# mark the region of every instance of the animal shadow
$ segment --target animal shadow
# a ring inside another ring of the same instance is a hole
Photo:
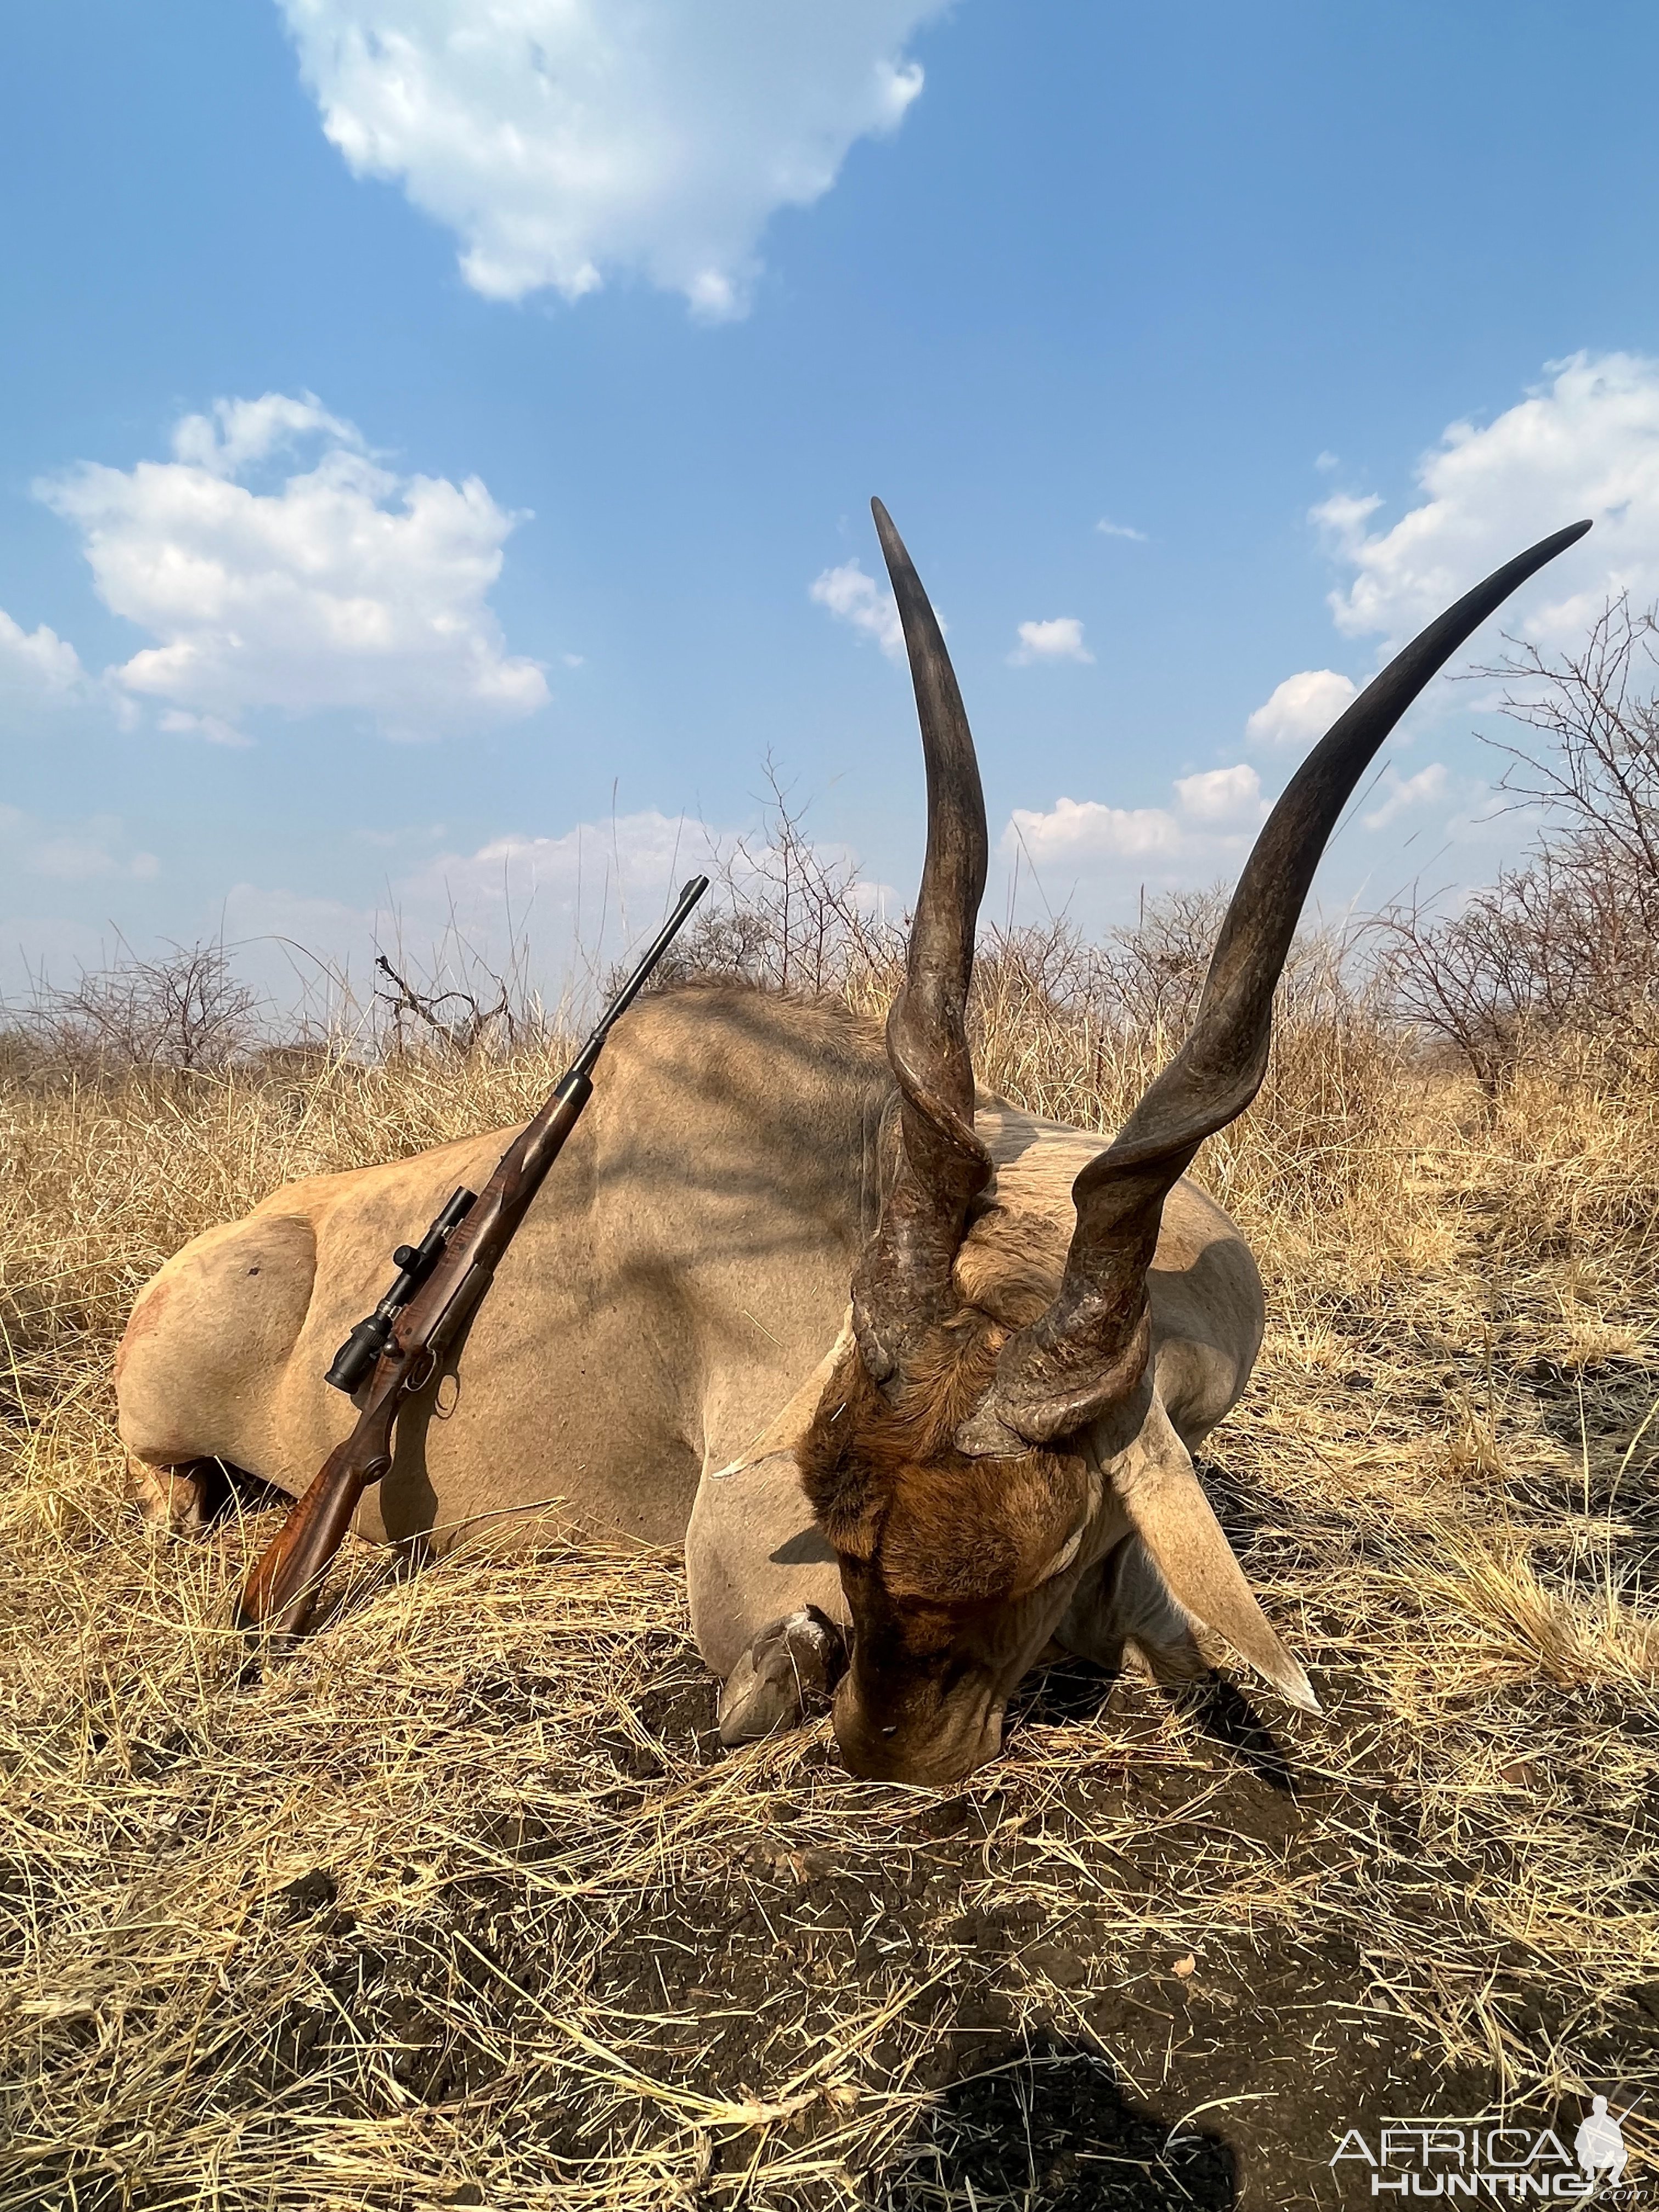
[[[1238,2178],[1235,2153],[1224,2139],[1206,2129],[1160,2114],[1131,2099],[1107,2060],[1096,2051],[1042,2034],[1031,2039],[960,2051],[963,2070],[932,2106],[916,2132],[866,2179],[866,2203],[877,2212],[987,2212],[990,2206],[1018,2205],[1051,2212],[1219,2212],[1237,2203]]]
[[[1013,1717],[1018,1723],[1111,1725],[1115,1706],[1137,1693],[1164,1701],[1261,1784],[1291,1798],[1297,1794],[1296,1774],[1289,1757],[1248,1698],[1231,1679],[1214,1671],[1191,1683],[1160,1687],[1136,1679],[1133,1691],[1127,1678],[1078,1658],[1053,1662],[1030,1683]]]
[[[191,1462],[188,1470],[200,1485],[201,1525],[204,1529],[216,1528],[240,1516],[250,1516],[291,1504],[291,1498],[275,1484],[222,1459],[212,1457]]]
[[[1228,1751],[1259,1781],[1279,1793],[1296,1796],[1296,1776],[1288,1757],[1255,1709],[1234,1682],[1218,1673],[1212,1673],[1173,1694],[1178,1708],[1187,1713],[1205,1736]]]

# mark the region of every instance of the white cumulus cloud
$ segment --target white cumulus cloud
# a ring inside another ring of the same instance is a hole
[[[1014,810],[1001,844],[1008,860],[1023,852],[1039,870],[1048,866],[1060,872],[1110,860],[1158,861],[1175,873],[1218,862],[1240,850],[1265,812],[1257,771],[1247,763],[1176,780],[1176,807],[1121,808],[1091,800],[1079,802],[1062,795],[1048,811]]]
[[[1230,767],[1196,774],[1176,780],[1175,787],[1182,811],[1194,820],[1207,823],[1232,821],[1261,810],[1261,781],[1255,768],[1245,763]]]
[[[1392,766],[1384,772],[1380,786],[1382,793],[1382,803],[1361,817],[1364,828],[1377,832],[1393,823],[1401,814],[1416,806],[1444,798],[1449,782],[1445,764],[1434,762],[1408,778],[1401,778]]]
[[[266,459],[274,451],[313,434],[323,433],[348,447],[358,448],[362,442],[355,427],[325,410],[313,395],[294,396],[269,392],[254,400],[219,399],[210,413],[185,416],[175,426],[172,443],[175,460],[198,467],[216,477],[234,477],[251,465]]]
[[[1246,739],[1255,745],[1304,747],[1320,738],[1358,695],[1356,685],[1346,677],[1328,669],[1299,672],[1279,684],[1264,704],[1251,714],[1246,722]]]
[[[393,737],[429,738],[532,714],[549,696],[539,665],[508,653],[488,597],[501,570],[504,541],[520,518],[498,507],[482,482],[394,473],[368,453],[357,432],[311,398],[270,394],[254,401],[228,400],[177,424],[171,460],[141,462],[128,471],[88,462],[36,487],[39,495],[79,529],[100,599],[158,640],[108,674],[118,693],[161,707],[164,726],[224,743],[244,742],[239,720],[252,710],[359,710]],[[297,465],[284,477],[274,465],[282,453]]]
[[[572,932],[579,943],[591,947],[657,914],[665,891],[708,866],[719,839],[702,823],[647,809],[609,822],[580,823],[558,836],[509,832],[468,853],[442,852],[399,884],[399,905],[416,916],[453,915],[467,929],[497,936],[508,915],[534,939]]]
[[[1139,543],[1147,543],[1147,534],[1137,528],[1121,524],[1103,517],[1094,526],[1098,533],[1116,538]]]
[[[1068,660],[1091,665],[1095,657],[1084,642],[1084,625],[1079,618],[1065,617],[1044,620],[1022,622],[1018,625],[1018,646],[1009,657],[1011,665],[1024,665],[1043,661]]]
[[[1410,635],[1486,573],[1553,530],[1588,516],[1596,523],[1589,538],[1543,573],[1505,621],[1544,643],[1562,643],[1582,635],[1611,592],[1627,591],[1644,605],[1659,596],[1659,361],[1621,351],[1597,356],[1583,352],[1548,366],[1548,380],[1489,423],[1454,422],[1417,469],[1424,500],[1387,530],[1371,527],[1381,504],[1375,497],[1335,496],[1312,510],[1338,557],[1356,571],[1348,586],[1331,597],[1337,625],[1346,635],[1379,635],[1394,642]]]
[[[279,992],[294,948],[304,946],[313,957],[299,972],[348,975],[359,1002],[373,991],[374,954],[384,950],[410,978],[441,979],[494,996],[488,977],[508,974],[540,992],[548,1005],[572,1000],[591,1011],[598,988],[665,913],[678,889],[698,872],[716,879],[709,906],[718,905],[726,884],[778,890],[785,862],[763,830],[743,832],[645,809],[605,820],[581,822],[557,835],[510,830],[471,849],[444,848],[441,824],[366,839],[388,853],[418,843],[429,848],[426,859],[408,858],[387,879],[377,902],[355,904],[251,882],[234,885],[225,902],[223,927],[239,945],[239,960]],[[878,882],[860,883],[853,895],[867,910],[903,910],[903,900]],[[844,847],[817,845],[817,857],[832,872],[857,860]]]
[[[380,951],[421,988],[464,988],[489,999],[489,977],[512,974],[555,1004],[570,994],[585,1003],[646,927],[659,921],[676,887],[708,865],[723,840],[697,823],[645,810],[601,822],[582,822],[560,835],[507,832],[471,849],[441,848],[396,868],[374,903],[359,903],[245,880],[233,886],[224,903],[224,928],[239,946],[238,962],[281,995],[295,946],[306,949],[298,973],[347,976],[360,1004],[377,988],[374,961]],[[380,833],[371,840],[385,849],[443,836],[440,828],[405,840]]]
[[[1062,795],[1048,812],[1014,809],[1005,842],[1005,851],[1024,850],[1035,864],[1082,865],[1103,858],[1143,858],[1175,854],[1182,840],[1181,826],[1171,811],[1162,808],[1124,809],[1091,800],[1079,802]]]
[[[27,633],[4,611],[0,609],[0,704],[32,707],[66,704],[82,694],[87,681],[76,649],[44,623]]]
[[[902,659],[905,648],[901,621],[892,592],[865,573],[856,557],[841,566],[823,571],[809,587],[811,601],[825,607],[833,616],[875,640],[890,659]]]
[[[945,3],[942,0],[279,0],[326,133],[356,173],[399,180],[413,204],[459,235],[465,280],[485,296],[511,300],[548,286],[574,301],[618,274],[684,294],[697,313],[715,319],[744,312],[765,222],[781,207],[809,205],[830,189],[855,140],[893,131],[922,88],[922,70],[903,52],[906,40]]]
[[[147,882],[160,874],[160,863],[155,854],[135,847],[118,816],[101,812],[77,822],[49,823],[14,806],[0,805],[0,854],[12,878],[28,875],[69,884],[115,878]]]
[[[218,716],[196,714],[179,709],[167,709],[159,716],[159,726],[168,734],[200,738],[206,742],[232,748],[247,748],[254,742],[234,726]]]

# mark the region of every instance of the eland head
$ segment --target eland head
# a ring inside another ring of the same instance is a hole
[[[1008,1696],[1066,1617],[1085,1573],[1136,1538],[1176,1608],[1225,1638],[1295,1705],[1318,1710],[1305,1675],[1266,1620],[1214,1516],[1163,1401],[1149,1310],[1148,1279],[1168,1197],[1204,1142],[1248,1108],[1267,1072],[1273,996],[1318,860],[1358,779],[1401,715],[1450,655],[1513,590],[1590,526],[1563,529],[1506,564],[1427,627],[1352,704],[1295,774],[1260,832],[1223,922],[1190,1036],[1110,1142],[1075,1176],[1069,1241],[1042,1264],[1042,1227],[1000,1199],[990,1153],[975,1127],[975,1088],[965,1021],[988,840],[972,736],[938,623],[897,532],[878,501],[874,515],[902,619],[920,717],[927,787],[928,839],[902,984],[886,1024],[886,1049],[896,1085],[879,1213],[853,1279],[851,1325],[795,1457],[818,1528],[835,1552],[854,1631],[850,1662],[834,1700],[835,1732],[848,1765],[862,1777],[945,1784],[996,1754]]]

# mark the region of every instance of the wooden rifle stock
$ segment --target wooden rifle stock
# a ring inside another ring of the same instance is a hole
[[[235,1623],[244,1632],[285,1643],[304,1636],[313,1618],[325,1574],[344,1538],[365,1489],[385,1475],[392,1463],[396,1421],[404,1404],[430,1384],[489,1285],[495,1268],[592,1093],[592,1073],[612,1026],[641,989],[708,885],[705,877],[687,884],[665,926],[547,1102],[505,1152],[483,1192],[468,1205],[468,1193],[457,1192],[419,1248],[400,1248],[395,1261],[404,1272],[369,1322],[359,1325],[337,1357],[330,1378],[343,1388],[366,1356],[362,1346],[383,1345],[362,1396],[357,1426],[331,1453],[242,1586]]]

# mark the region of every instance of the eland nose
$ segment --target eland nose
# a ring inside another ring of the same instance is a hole
[[[953,1724],[949,1713],[939,1713],[926,1731],[904,1730],[898,1723],[878,1723],[866,1715],[854,1696],[837,1696],[834,1711],[834,1733],[843,1765],[855,1778],[949,1788],[996,1755],[1000,1748],[1000,1712],[963,1716]]]

